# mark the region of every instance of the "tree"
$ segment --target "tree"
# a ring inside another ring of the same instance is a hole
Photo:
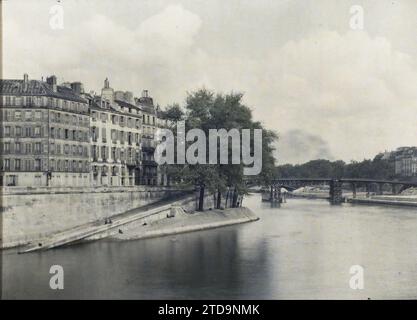
[[[264,181],[271,179],[275,166],[272,144],[277,137],[275,133],[264,129],[261,123],[253,121],[251,110],[242,103],[243,93],[216,94],[206,89],[201,89],[194,92],[188,93],[185,104],[183,108],[176,104],[168,106],[162,113],[164,118],[170,123],[170,129],[174,132],[176,147],[178,147],[178,135],[176,131],[175,122],[184,119],[186,132],[195,128],[199,128],[205,133],[206,143],[206,163],[209,163],[209,129],[223,129],[227,130],[236,129],[240,131],[244,129],[262,129],[262,170],[257,179]],[[194,185],[200,189],[200,200],[199,209],[203,209],[202,204],[206,190],[213,193],[217,193],[217,206],[220,206],[220,197],[227,190],[232,190],[232,205],[236,206],[237,194],[245,194],[247,190],[243,172],[244,166],[241,160],[239,164],[232,164],[232,143],[228,143],[228,164],[200,164],[176,164],[167,166],[167,172],[174,179],[186,185]],[[251,135],[251,155],[253,156],[254,137]],[[220,146],[217,142],[217,154],[220,155]],[[191,145],[194,141],[185,143],[187,148]]]

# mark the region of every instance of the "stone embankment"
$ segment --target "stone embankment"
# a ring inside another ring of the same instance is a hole
[[[0,248],[5,248],[23,245],[58,233],[76,228],[88,224],[94,224],[124,213],[130,210],[143,207],[150,204],[184,194],[184,190],[172,187],[136,186],[132,187],[71,188],[43,187],[33,188],[11,187],[1,187],[1,206],[0,210],[2,227],[2,231],[0,235]]]
[[[223,210],[216,210],[212,209],[214,204],[212,196],[208,195],[205,199],[205,206],[210,209],[203,212],[195,212],[197,204],[195,195],[187,195],[173,200],[167,200],[157,203],[132,210],[105,220],[96,221],[69,229],[44,237],[39,238],[22,248],[19,252],[23,253],[53,248],[81,241],[94,240],[105,238],[111,238],[120,240],[139,239],[188,232],[259,220],[248,208],[227,208]]]

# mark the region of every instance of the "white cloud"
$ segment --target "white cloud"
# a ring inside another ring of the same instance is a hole
[[[254,107],[254,115],[268,126],[285,135],[299,129],[328,143],[329,151],[334,157],[346,160],[371,157],[377,152],[399,146],[416,144],[417,120],[417,63],[415,57],[399,50],[393,35],[401,33],[401,47],[411,49],[410,32],[400,32],[408,26],[396,20],[395,30],[379,34],[365,31],[341,31],[346,22],[337,24],[338,17],[348,17],[348,11],[340,13],[329,25],[338,28],[318,27],[296,19],[298,14],[305,20],[315,13],[303,12],[301,7],[287,12],[278,11],[281,25],[296,26],[299,33],[291,40],[285,39],[286,29],[271,29],[270,20],[252,17],[251,14],[274,16],[266,7],[258,6],[255,13],[240,6],[240,10],[226,16],[231,23],[216,20],[220,14],[216,5],[205,5],[199,14],[183,5],[160,6],[163,1],[156,1],[155,7],[132,4],[126,11],[110,2],[94,11],[85,7],[66,5],[65,28],[61,32],[48,29],[48,7],[39,7],[37,3],[23,8],[8,2],[9,10],[4,11],[5,22],[4,77],[20,78],[25,71],[35,78],[53,73],[67,80],[82,80],[87,88],[100,89],[104,78],[108,76],[114,89],[132,90],[137,94],[144,88],[148,88],[160,104],[182,101],[186,92],[204,85],[218,91],[243,91],[247,104]],[[391,13],[379,6],[374,20],[367,19],[367,25],[380,21]],[[262,42],[264,25],[280,39],[275,43],[271,34]],[[241,20],[248,16],[263,23],[247,26]],[[299,153],[300,161],[307,161],[311,155]],[[258,35],[256,51],[252,47],[254,34]],[[33,19],[34,13],[46,21]],[[388,30],[383,25],[374,30]],[[329,10],[336,10],[330,1]],[[248,27],[257,29],[248,34]],[[367,17],[373,16],[368,8]],[[137,14],[141,17],[134,21]]]

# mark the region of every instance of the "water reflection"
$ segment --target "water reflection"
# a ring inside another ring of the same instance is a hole
[[[257,222],[205,231],[153,239],[123,242],[115,241],[101,241],[42,252],[19,255],[12,251],[4,251],[3,290],[4,298],[12,299],[16,298],[35,299],[43,298],[156,299],[226,299],[335,298],[417,298],[417,251],[417,217],[415,209],[389,208],[345,205],[334,207],[323,201],[290,199],[279,208],[271,208],[270,204],[261,202],[257,195],[245,199],[245,205],[251,207],[262,219]],[[54,264],[62,265],[65,272],[65,289],[60,292],[49,289],[49,267]],[[349,288],[349,267],[354,264],[361,264],[365,269],[365,290],[353,290]]]

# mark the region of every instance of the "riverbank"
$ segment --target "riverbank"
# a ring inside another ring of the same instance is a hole
[[[247,208],[227,208],[223,210],[214,210],[213,196],[207,195],[204,200],[205,206],[208,209],[203,212],[196,212],[196,201],[194,195],[187,195],[173,200],[167,200],[147,206],[137,208],[103,221],[99,220],[37,239],[25,246],[20,248],[19,252],[23,253],[48,249],[83,241],[89,241],[107,238],[122,240],[147,238],[208,229],[235,224],[259,220],[258,217]]]
[[[358,193],[354,199],[352,192],[343,194],[344,202],[355,204],[374,205],[404,206],[411,207],[417,207],[417,196],[409,195],[372,195],[367,198],[365,192]],[[322,199],[329,199],[329,196],[327,192],[305,192],[301,193],[292,193],[288,195],[288,198]]]
[[[383,196],[361,197],[352,198],[350,197],[346,199],[346,202],[356,204],[380,205],[400,206],[413,207],[417,207],[417,197],[407,196],[392,196],[387,195]]]
[[[177,210],[175,217],[167,217],[163,219],[154,221],[148,224],[144,224],[143,221],[138,220],[120,229],[120,232],[110,237],[111,238],[119,240],[125,240],[142,239],[190,232],[216,228],[231,225],[255,221],[260,220],[250,209],[243,207],[238,208],[230,208],[222,210],[209,210],[202,212],[188,213],[183,210]]]

